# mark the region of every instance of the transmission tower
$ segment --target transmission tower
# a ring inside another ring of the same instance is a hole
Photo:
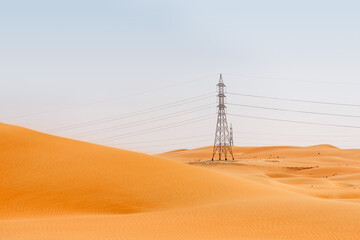
[[[230,124],[230,145],[231,147],[234,146],[233,139],[233,131],[232,124]]]
[[[232,149],[232,147],[230,143],[230,136],[227,121],[226,115],[225,94],[225,90],[226,86],[223,81],[222,74],[220,74],[220,77],[218,85],[217,83],[218,91],[218,96],[217,94],[218,100],[218,112],[216,128],[214,145],[213,149],[212,162],[214,159],[215,155],[219,154],[218,155],[218,159],[220,160],[222,159],[227,160],[228,155],[231,155],[231,158],[234,160]]]

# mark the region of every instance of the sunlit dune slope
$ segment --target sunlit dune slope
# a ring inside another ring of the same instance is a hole
[[[0,217],[14,217],[39,216],[59,214],[98,213],[107,213],[116,214],[142,212],[177,207],[188,207],[241,197],[242,195],[251,196],[269,192],[265,187],[257,186],[245,180],[240,181],[232,177],[153,156],[106,147],[93,144],[56,137],[18,127],[0,124]]]
[[[165,153],[158,155],[160,156],[176,160],[182,162],[191,163],[203,167],[234,176],[250,179],[270,185],[280,187],[295,192],[317,197],[329,199],[340,199],[346,201],[350,200],[357,202],[360,198],[360,149],[342,149],[329,145],[323,145],[304,147],[277,146],[275,147],[234,147],[233,150],[236,161],[210,162],[207,160],[211,158],[212,148],[208,147],[189,150],[174,151]]]

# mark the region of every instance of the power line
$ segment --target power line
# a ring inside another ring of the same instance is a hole
[[[131,137],[146,134],[148,133],[162,130],[176,127],[190,124],[196,122],[206,120],[212,118],[213,114],[206,114],[208,115],[201,116],[201,117],[188,120],[182,121],[176,123],[165,125],[158,127],[151,128],[143,130],[116,136],[110,137],[106,137],[93,140],[95,141],[110,141],[118,139],[125,137]]]
[[[360,126],[356,126],[342,125],[333,124],[315,123],[311,122],[299,121],[288,120],[278,119],[262,117],[249,116],[245,115],[230,114],[228,115],[234,116],[248,118],[256,119],[267,120],[278,121],[282,122],[297,123],[305,124],[318,125],[327,126],[338,127],[349,128],[360,129]]]
[[[276,136],[295,136],[312,137],[339,137],[337,138],[346,137],[360,137],[360,135],[351,135],[353,136],[347,135],[313,135],[295,134],[284,134],[272,133],[274,134],[268,133],[257,133],[251,132],[237,131],[233,131],[240,134],[261,135],[270,136],[278,135]]]
[[[325,141],[322,139],[313,139],[315,138],[307,139],[302,139],[284,138],[279,138],[273,137],[267,138],[261,137],[261,139],[256,138],[252,137],[245,137],[246,139],[261,140],[269,140],[286,141],[299,141],[297,142],[306,141]],[[360,140],[340,140],[326,139],[326,141],[339,142],[360,142]],[[274,136],[276,136],[275,134]]]
[[[158,147],[169,146],[177,145],[182,144],[188,144],[193,143],[204,142],[204,140],[197,140],[199,141],[194,141],[186,142],[178,143],[164,144],[158,145],[160,144],[156,145],[147,145],[145,146],[135,147],[135,149],[144,148]],[[123,147],[123,145],[118,145],[121,147]]]
[[[297,110],[293,110],[278,108],[274,108],[259,106],[250,105],[242,104],[236,104],[228,103],[228,105],[239,106],[251,108],[264,109],[269,110],[282,111],[286,112],[303,113],[308,114],[323,115],[332,116],[345,117],[360,118],[360,116],[358,115],[351,115],[337,114],[327,113],[317,112],[303,111]]]
[[[236,142],[248,141],[255,141],[251,144],[255,144],[262,140],[266,141],[266,142],[271,140],[282,141],[291,141],[296,142],[296,141],[300,143],[300,142],[304,142],[304,139],[299,139],[301,140],[296,139],[292,139],[286,138],[288,139],[272,138],[261,138],[247,137],[237,138]],[[348,140],[350,141],[345,141],[339,140],[341,141],[335,140],[326,140],[331,142],[336,142],[336,144],[344,142],[345,143],[351,142],[355,143],[360,142],[360,140],[354,140],[356,141]],[[323,141],[327,141],[325,140],[315,139],[305,139],[306,142],[319,142],[316,144],[322,144]],[[250,144],[251,143],[247,142],[246,144]]]
[[[44,111],[33,113],[6,118],[3,120],[11,120],[28,117],[39,115],[41,115],[54,112],[62,111],[70,109],[79,108],[91,105],[95,105],[108,102],[130,97],[144,94],[155,91],[160,90],[171,88],[191,83],[197,82],[210,77],[212,75],[208,75],[203,77],[185,81],[178,83],[156,88],[146,90],[137,92],[127,95],[123,96],[119,98],[115,98],[89,103],[72,106],[63,108],[59,108],[46,111]]]
[[[159,127],[152,128],[141,131],[134,132],[123,135],[119,135],[112,137],[108,137],[95,140],[96,141],[100,141],[98,140],[105,141],[110,141],[122,138],[123,137],[131,137],[145,134],[162,130],[173,128],[175,127],[187,125],[192,123],[210,119],[211,117],[202,117],[198,118],[195,118],[195,120],[188,121],[190,120],[179,122],[181,124],[175,124],[164,125],[164,126],[159,128]],[[204,115],[207,116],[211,116],[209,115]]]
[[[150,142],[165,142],[169,141],[186,139],[193,138],[200,138],[212,136],[212,134],[208,134],[206,135],[194,136],[188,137],[165,139],[153,141],[153,140]],[[195,142],[195,141],[194,141],[189,142],[175,143],[168,144],[145,146],[135,147],[138,148],[156,147],[161,146],[169,146],[174,145],[191,143]],[[265,140],[269,140],[288,141],[298,141],[300,142],[305,140],[303,139],[299,139],[281,138],[276,138],[270,137],[272,138],[266,138]],[[136,144],[149,143],[149,141],[144,141],[140,142],[138,142],[122,143],[116,145],[123,146],[132,145]],[[340,143],[345,142],[359,142],[360,140],[336,140],[331,139],[331,140],[327,139],[327,140]],[[248,137],[245,137],[246,140],[263,140],[265,139],[262,137],[261,139]],[[315,141],[313,142],[320,141],[324,141],[321,139],[305,139],[307,141]],[[270,134],[258,134],[261,135],[276,136],[280,136],[282,135]],[[234,132],[242,134],[250,134],[239,131],[234,131]],[[202,142],[205,140],[198,140],[200,141],[196,141],[197,142]],[[288,136],[296,136],[294,135],[285,135]],[[322,136],[325,137],[327,136]],[[242,139],[237,139],[240,140]]]
[[[129,127],[139,126],[141,125],[151,123],[149,122],[159,121],[184,115],[204,110],[209,109],[209,106],[214,104],[207,104],[199,107],[191,108],[187,110],[180,111],[173,113],[168,114],[159,116],[158,117],[150,118],[143,120],[130,123],[123,124],[111,127],[109,127],[92,131],[73,136],[74,137],[82,137],[94,134],[102,133],[121,129]]]
[[[178,140],[193,138],[199,138],[212,136],[214,134],[205,134],[207,135],[192,136],[188,137],[174,138],[158,140],[151,140],[151,142],[164,142]],[[149,141],[143,141],[142,142],[138,142],[122,143],[117,144],[119,145],[129,145],[136,144],[149,143]]]
[[[279,100],[288,101],[299,102],[308,103],[323,104],[330,105],[347,106],[356,107],[360,107],[360,105],[359,104],[355,104],[337,103],[329,102],[315,101],[305,100],[295,99],[283,98],[275,97],[271,97],[255,95],[239,93],[227,93],[227,94],[243,96],[248,97],[259,98],[266,99]]]
[[[210,97],[211,96],[209,95],[214,93],[212,92],[195,97],[180,100],[170,103],[148,108],[138,111],[126,114],[119,115],[109,118],[105,118],[92,121],[83,122],[83,123],[74,124],[66,126],[50,129],[46,131],[51,133],[55,132],[68,130],[78,128],[90,126],[92,125],[104,123],[118,120],[132,117],[144,114],[162,110],[172,107],[179,106],[190,103],[202,100]]]
[[[241,139],[236,141],[238,142],[240,141],[242,146],[235,146],[238,147],[252,147],[257,148],[265,146],[270,147],[275,146],[277,146],[271,143],[262,143],[260,144],[255,142],[249,143],[251,142],[245,142]],[[359,149],[359,145],[355,146],[342,145],[342,148],[355,148]],[[300,145],[290,146],[292,147],[309,146],[308,144],[298,144]],[[289,146],[291,145],[281,145],[284,146]],[[331,144],[335,146],[338,144]],[[313,144],[309,145],[312,146],[313,146]],[[317,145],[319,144],[314,144]],[[278,145],[277,147],[279,147]]]
[[[199,140],[197,141],[191,141],[179,143],[164,144],[158,145],[160,144],[154,145],[148,145],[137,147],[139,146],[137,146],[131,149],[143,149],[157,147],[164,147],[178,145],[189,144],[193,143],[197,143],[204,142],[204,140]],[[241,139],[240,141],[242,145],[245,144],[249,145],[258,144],[254,142],[253,143],[245,142],[244,143]],[[122,147],[127,148],[126,145],[119,145],[119,147]],[[263,144],[266,145],[272,146],[274,145],[268,144]],[[235,146],[238,147],[242,147],[240,146]],[[352,146],[348,146],[346,147],[350,147]],[[353,147],[357,147],[359,146],[355,146]],[[256,147],[258,147],[257,145]]]

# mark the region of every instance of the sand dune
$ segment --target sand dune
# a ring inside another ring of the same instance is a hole
[[[50,215],[82,213],[112,213],[117,214],[141,212],[177,207],[186,207],[201,204],[206,204],[239,197],[243,194],[263,194],[264,189],[258,189],[245,180],[241,182],[237,179],[221,174],[152,156],[51,136],[21,128],[1,124],[0,159],[2,180],[0,184],[1,193],[0,200],[0,217]]]
[[[153,156],[52,136],[10,125],[0,124],[0,239],[153,239],[341,239],[360,239],[360,186],[359,175],[360,163],[360,150],[345,150],[326,145],[303,148],[292,147],[234,148],[236,157],[243,160],[210,163],[201,161],[209,158],[211,147],[191,150],[180,150]]]

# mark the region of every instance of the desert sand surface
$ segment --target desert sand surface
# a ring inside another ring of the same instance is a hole
[[[0,239],[30,239],[77,239],[112,239],[246,239],[257,240],[268,239],[360,239],[360,150],[346,150],[327,145],[307,147],[234,147],[235,161],[210,162],[212,147],[189,150],[179,150],[152,156],[58,137],[7,124],[0,124]]]

